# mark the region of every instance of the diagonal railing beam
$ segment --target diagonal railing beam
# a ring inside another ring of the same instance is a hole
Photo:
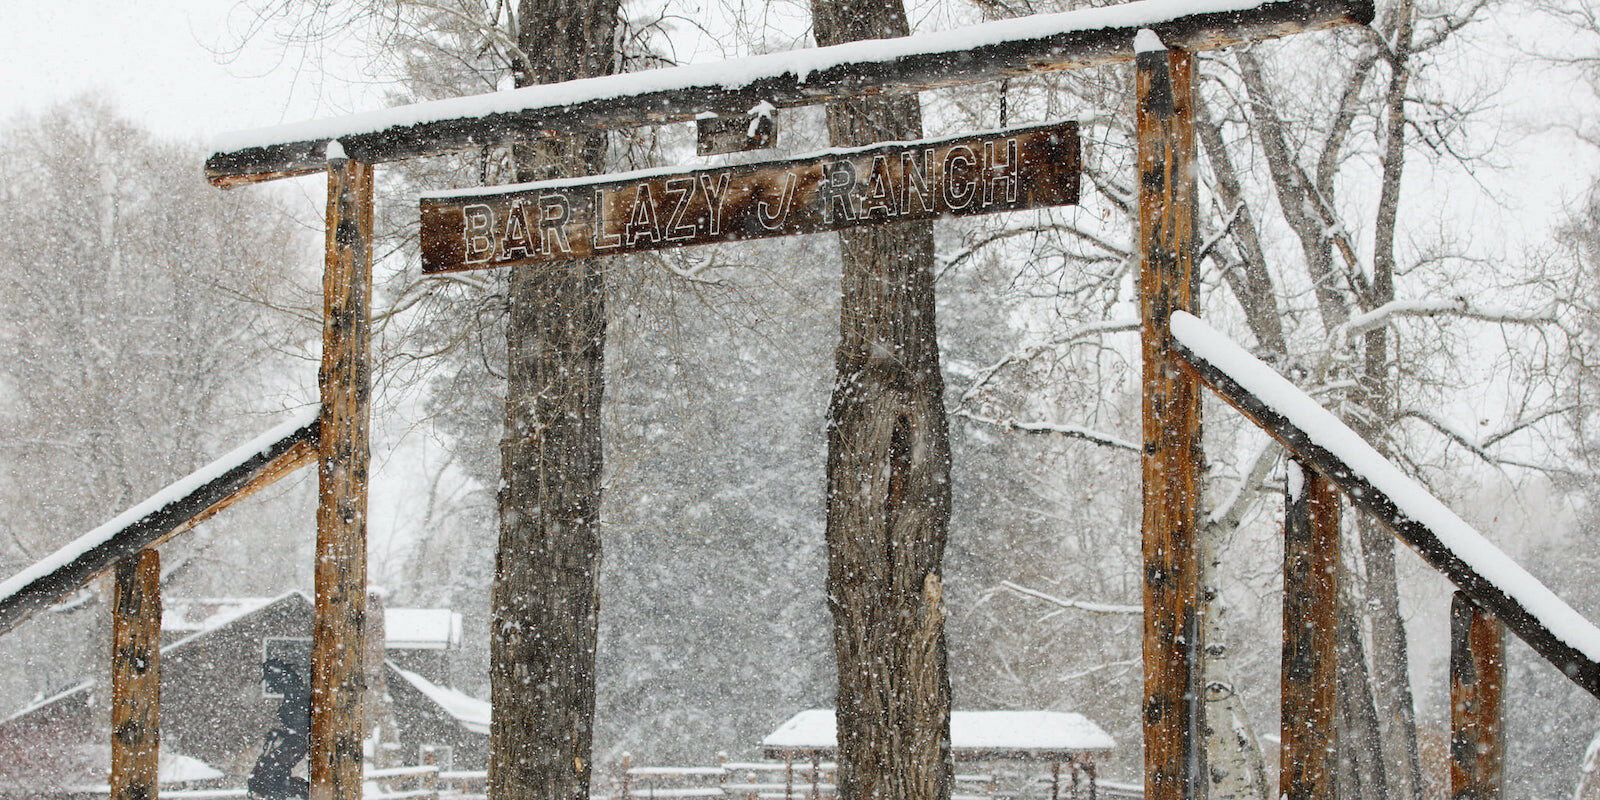
[[[1168,47],[1191,51],[1207,50],[1313,30],[1370,23],[1374,14],[1373,0],[1195,0],[1190,3],[1144,0],[1120,5],[996,21],[954,30],[859,42],[523,88],[518,90],[428,102],[337,118],[234,133],[220,138],[205,167],[209,182],[225,187],[323,172],[328,141],[337,140],[350,158],[371,164],[446,153],[513,141],[690,120],[702,112],[743,114],[762,101],[778,107],[795,107],[865,95],[903,93],[996,80],[1013,76],[1132,61],[1132,41],[1139,28],[1152,29]]]
[[[1490,613],[1572,681],[1600,698],[1600,629],[1584,618],[1422,487],[1387,460],[1335,416],[1264,363],[1192,315],[1176,311],[1169,324],[1181,359],[1204,383],[1300,459],[1336,485],[1352,503],[1373,516],[1414,549],[1428,564],[1445,575],[1473,602]]]
[[[118,562],[162,543],[315,459],[319,429],[313,408],[187,476],[6,580],[0,587],[0,635],[5,634],[40,609],[63,599]]]

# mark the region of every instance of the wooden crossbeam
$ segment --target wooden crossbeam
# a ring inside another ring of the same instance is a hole
[[[996,80],[1013,76],[1132,61],[1132,38],[1141,27],[1153,30],[1167,46],[1190,51],[1207,50],[1307,31],[1371,22],[1374,12],[1373,0],[1261,0],[1251,5],[1197,0],[1182,14],[1170,2],[1142,2],[992,22],[960,29],[604,77],[417,104],[322,121],[224,135],[205,164],[208,181],[225,187],[317,173],[325,169],[327,142],[337,139],[350,158],[371,164],[441,154],[519,140],[692,120],[698,113],[743,114],[764,102],[776,107],[796,107],[866,95],[903,93]]]
[[[0,636],[9,631],[38,610],[63,599],[118,562],[160,544],[315,459],[319,425],[314,418],[285,424],[220,458],[0,584]]]
[[[1415,483],[1392,467],[1350,429],[1261,362],[1189,314],[1174,314],[1171,326],[1181,360],[1211,389],[1277,440],[1296,457],[1335,484],[1357,506],[1378,520],[1414,549],[1431,566],[1445,575],[1475,604],[1496,617],[1563,674],[1596,697],[1600,695],[1600,631]]]

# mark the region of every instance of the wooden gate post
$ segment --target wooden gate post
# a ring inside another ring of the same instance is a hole
[[[118,562],[114,570],[114,594],[112,611],[111,754],[110,800],[156,800],[158,787],[160,692],[159,652],[161,623],[160,562],[158,552],[151,547]]]
[[[1290,461],[1285,523],[1283,629],[1281,672],[1281,742],[1279,796],[1285,800],[1332,800],[1335,791],[1334,750],[1336,742],[1335,710],[1338,675],[1337,618],[1340,528],[1339,493],[1332,483],[1296,459]]]
[[[312,675],[312,713],[309,760],[311,800],[360,800],[362,793],[362,698],[365,681],[363,659],[366,592],[366,526],[369,435],[371,252],[373,213],[372,165],[346,159],[335,141],[329,147],[324,293],[324,329],[320,388],[321,392],[319,497],[315,573],[315,614]]]
[[[1143,362],[1143,393],[1144,735],[1146,797],[1152,800],[1180,800],[1202,796],[1201,645],[1197,542],[1198,473],[1200,454],[1200,393],[1198,380],[1182,371],[1172,348],[1168,317],[1174,310],[1192,310],[1193,257],[1195,252],[1196,146],[1193,112],[1192,53],[1163,48],[1152,32],[1141,31],[1136,48],[1136,115],[1138,142],[1141,341]]]
[[[1504,625],[1458,590],[1453,597],[1451,615],[1450,684],[1452,729],[1450,766],[1452,800],[1498,800],[1502,796],[1504,749],[1502,730],[1505,671]]]

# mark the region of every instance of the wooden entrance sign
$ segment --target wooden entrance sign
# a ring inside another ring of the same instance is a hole
[[[1077,203],[1081,165],[1077,122],[1069,121],[949,139],[879,144],[857,149],[838,149],[796,159],[681,171],[650,170],[595,179],[558,180],[501,187],[424,194],[421,201],[421,247],[424,272],[433,273],[620,254],[688,245],[836,230],[863,225],[979,214]]]

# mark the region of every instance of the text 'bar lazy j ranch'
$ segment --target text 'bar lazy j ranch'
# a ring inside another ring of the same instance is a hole
[[[857,149],[835,150],[797,159],[682,171],[654,171],[427,194],[421,199],[421,246],[424,272],[440,272],[608,255],[714,242],[836,230],[861,225],[968,215],[1076,203],[1079,195],[1080,159],[1077,123],[1066,122],[949,139],[880,144]]]

